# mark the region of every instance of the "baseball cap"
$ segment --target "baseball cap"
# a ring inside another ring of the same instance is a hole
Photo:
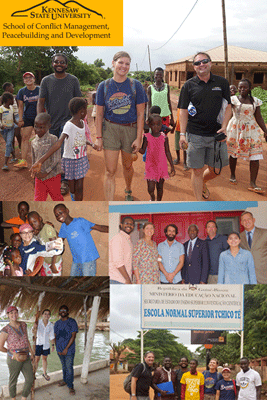
[[[27,75],[29,75],[35,78],[34,74],[31,72],[26,72],[23,74],[23,78]]]
[[[222,369],[222,372],[229,371],[227,372],[231,372],[231,371],[228,367],[226,367]]]
[[[18,311],[17,307],[13,306],[9,306],[6,311],[6,313],[8,313],[12,311]]]

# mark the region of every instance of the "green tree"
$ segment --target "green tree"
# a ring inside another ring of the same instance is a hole
[[[99,68],[100,68],[105,65],[105,64],[102,59],[97,58],[94,62],[94,65]]]
[[[121,344],[121,342],[118,342],[118,344],[114,343],[110,343],[110,346],[112,350],[113,354],[114,364],[114,369],[115,373],[117,373],[118,363],[121,355],[124,350],[125,350],[126,346],[126,345]]]

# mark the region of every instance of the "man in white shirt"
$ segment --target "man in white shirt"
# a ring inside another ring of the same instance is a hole
[[[238,400],[260,400],[261,392],[261,388],[262,382],[259,373],[249,367],[249,362],[248,358],[244,357],[240,359],[240,363],[241,371],[237,374],[236,379],[236,383],[238,398]]]
[[[49,309],[45,309],[42,314],[42,319],[40,319],[38,323],[38,327],[34,326],[33,331],[37,329],[36,351],[35,354],[35,367],[37,371],[39,360],[42,355],[43,376],[48,382],[50,378],[47,374],[47,358],[50,353],[50,340],[52,344],[52,353],[55,349],[55,341],[54,328],[53,324],[49,320],[51,316],[51,313]]]

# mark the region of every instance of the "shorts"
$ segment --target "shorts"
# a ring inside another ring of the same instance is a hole
[[[187,151],[187,164],[189,168],[200,169],[207,165],[210,167],[214,167],[214,137],[203,136],[187,133],[188,148]],[[222,163],[222,167],[229,165],[227,146],[226,141],[224,142],[216,142],[216,153],[215,155],[217,160],[218,151],[220,150],[220,155]],[[220,162],[216,160],[215,164],[215,168],[220,168]]]
[[[103,123],[103,127],[102,131],[103,137],[103,146],[105,150],[112,150],[117,151],[122,150],[127,153],[131,154],[133,149],[131,146],[134,141],[137,137],[137,123],[133,126],[128,126],[112,123],[104,119]]]
[[[36,345],[35,355],[38,356],[45,355],[43,356],[48,356],[50,353],[50,348],[45,350],[43,349],[43,345]]]
[[[85,177],[86,174],[89,169],[89,162],[87,156],[86,156],[79,159],[76,159],[62,158],[61,162],[61,166],[63,171],[65,175],[65,179],[68,180],[77,180]]]
[[[34,127],[34,119],[28,119],[24,117],[23,118],[24,124],[22,128],[31,126]]]

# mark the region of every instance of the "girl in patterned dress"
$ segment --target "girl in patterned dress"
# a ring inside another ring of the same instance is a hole
[[[169,178],[167,160],[168,159],[171,169],[170,176],[174,176],[175,172],[173,163],[169,148],[169,144],[167,136],[161,131],[162,125],[162,120],[159,114],[151,114],[148,118],[147,123],[151,131],[144,135],[142,147],[139,151],[142,155],[147,150],[145,165],[145,178],[147,181],[148,192],[152,201],[155,201],[155,186],[157,189],[157,201],[162,201],[163,190],[164,180]]]
[[[260,128],[263,130],[265,139],[267,139],[267,130],[259,108],[261,107],[262,101],[251,95],[251,85],[250,81],[246,79],[242,79],[238,86],[239,96],[232,95],[231,97],[233,116],[228,125],[227,130],[227,142],[229,157],[229,161],[231,174],[230,179],[230,183],[236,185],[237,183],[235,172],[238,158],[246,159],[250,161],[250,185],[247,190],[262,194],[265,193],[256,183],[259,167],[259,160],[263,159],[262,142],[261,132]]]

